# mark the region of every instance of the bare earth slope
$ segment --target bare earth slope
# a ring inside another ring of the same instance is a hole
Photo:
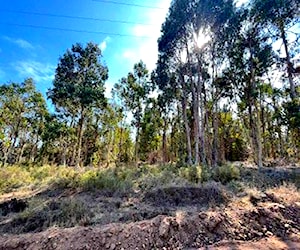
[[[267,249],[271,250],[286,249],[300,249],[300,193],[294,184],[277,184],[273,187],[261,189],[254,187],[235,192],[230,191],[229,186],[224,186],[214,181],[203,185],[162,187],[143,192],[113,196],[97,192],[79,192],[75,190],[49,191],[24,200],[34,206],[32,210],[21,212],[8,212],[2,215],[0,222],[0,249],[6,250],[15,249],[131,249],[185,249],[190,250],[203,249]],[[74,219],[72,212],[64,211],[66,207],[79,214],[77,226],[65,223]],[[23,206],[22,198],[6,204],[6,208],[12,208],[12,204]],[[259,179],[257,175],[254,181],[256,185]],[[276,171],[276,181],[280,177]],[[61,223],[62,227],[52,226]],[[87,211],[91,211],[91,215],[86,215]],[[68,220],[61,220],[63,215]],[[266,185],[263,179],[262,185]]]
[[[282,200],[276,199],[274,193],[255,197],[257,206],[250,205],[248,196],[234,201],[225,208],[212,208],[204,212],[188,214],[179,210],[175,216],[166,216],[160,215],[150,220],[119,224],[110,224],[99,227],[76,227],[67,229],[51,228],[43,232],[17,235],[6,235],[0,236],[0,249],[118,249],[202,249],[232,249],[300,249],[300,207],[298,202],[288,204]]]

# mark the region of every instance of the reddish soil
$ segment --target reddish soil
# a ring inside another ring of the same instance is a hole
[[[51,228],[43,232],[18,235],[6,235],[0,236],[0,249],[6,250],[15,249],[111,249],[217,249],[300,249],[300,207],[298,203],[288,205],[264,200],[259,201],[258,197],[258,203],[255,207],[248,204],[245,208],[242,200],[231,204],[225,208],[221,209],[210,209],[204,212],[188,214],[182,211],[178,211],[176,216],[166,216],[160,215],[150,220],[146,220],[137,222],[118,224],[110,224],[99,227],[76,227],[67,229]]]
[[[245,180],[249,179],[249,183],[258,184],[257,188],[243,190],[233,194],[226,187],[214,182],[203,185],[188,187],[163,187],[143,193],[136,193],[123,196],[105,195],[99,192],[91,193],[81,193],[71,190],[53,190],[34,195],[34,199],[23,204],[16,200],[2,203],[2,215],[0,215],[0,250],[21,249],[32,250],[41,249],[45,250],[60,249],[64,250],[74,249],[78,250],[89,249],[162,249],[166,250],[181,249],[194,250],[198,249],[241,250],[263,249],[272,250],[285,250],[300,249],[300,191],[294,186],[276,184],[273,188],[266,189],[262,187],[274,181],[281,183],[288,179],[285,172],[279,171],[268,173],[268,169],[264,173],[253,175],[254,170],[250,169],[245,175]],[[33,209],[26,220],[15,213],[33,203],[37,203],[38,207]],[[75,211],[79,216],[75,222],[76,227],[72,224],[67,224],[63,219],[73,218]],[[66,207],[73,210],[69,212],[61,213]],[[52,226],[61,223],[62,228]],[[298,174],[295,181],[300,180]],[[91,215],[87,214],[90,210]]]

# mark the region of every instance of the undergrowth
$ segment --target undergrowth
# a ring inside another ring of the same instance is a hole
[[[242,189],[239,183],[247,181],[247,185],[257,185],[261,182],[265,182],[266,178],[262,173],[255,174],[255,178],[249,178],[248,174],[253,175],[253,170],[249,172],[240,167],[228,164],[212,169],[205,166],[190,166],[170,164],[164,165],[151,165],[129,166],[117,166],[106,168],[83,168],[77,169],[72,167],[52,166],[11,166],[2,168],[0,172],[0,194],[23,190],[33,190],[38,188],[51,186],[62,189],[67,188],[79,189],[84,191],[99,190],[103,190],[113,192],[127,192],[131,190],[149,190],[155,188],[166,186],[183,186],[189,184],[198,184],[213,180],[229,186],[232,190],[239,191]],[[277,180],[277,175],[269,177],[270,183]]]

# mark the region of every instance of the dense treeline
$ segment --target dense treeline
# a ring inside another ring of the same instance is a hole
[[[140,162],[178,162],[183,164],[216,166],[225,161],[253,159],[260,168],[265,160],[280,158],[299,160],[300,140],[299,59],[299,16],[300,4],[299,0],[252,0],[248,6],[236,7],[233,0],[173,0],[158,42],[159,56],[156,69],[151,73],[141,61],[134,66],[133,71],[116,83],[113,89],[113,98],[109,100],[104,95],[105,90],[104,85],[109,73],[108,69],[101,61],[101,52],[97,44],[89,43],[85,46],[78,44],[72,46],[59,60],[52,88],[47,93],[48,99],[54,104],[55,112],[51,113],[48,109],[43,95],[36,90],[32,79],[27,79],[22,84],[11,83],[0,86],[0,152],[2,164],[41,163],[75,166],[91,165],[101,166],[113,163]]]

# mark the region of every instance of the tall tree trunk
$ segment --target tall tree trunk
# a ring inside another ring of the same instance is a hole
[[[198,165],[199,163],[199,148],[200,142],[199,129],[200,125],[199,112],[199,101],[198,94],[196,90],[196,86],[193,82],[192,84],[192,88],[193,104],[193,110],[194,122],[195,140],[195,164]]]
[[[257,105],[253,99],[254,98],[250,96],[250,101],[248,105],[249,117],[250,121],[249,126],[250,124],[250,131],[252,144],[252,148],[254,152],[254,160],[260,170],[263,166],[262,161],[262,146],[261,139],[260,122],[259,111]],[[253,106],[254,108],[254,113],[253,110]]]
[[[188,67],[187,71],[190,83],[191,83],[192,95],[192,101],[194,123],[194,127],[195,151],[195,162],[194,162],[197,166],[199,163],[199,152],[200,138],[199,131],[200,127],[199,108],[199,99],[198,94],[199,96],[197,85],[193,80],[193,76],[191,66],[191,62],[188,43],[186,40],[187,59],[188,61]]]
[[[18,164],[21,164],[22,162],[22,158],[26,144],[27,143],[22,143],[22,145],[20,151],[18,155],[18,161],[17,159]]]
[[[76,167],[80,167],[81,161],[82,142],[84,129],[85,112],[84,108],[82,106],[80,117],[78,126],[79,126],[78,140],[77,149],[76,166]]]
[[[164,165],[166,163],[168,159],[166,158],[168,158],[167,155],[167,119],[166,117],[162,120],[164,120],[163,132],[162,141],[162,149],[163,157],[163,161]]]
[[[183,90],[182,97],[182,107],[183,117],[185,129],[187,144],[187,152],[188,156],[187,163],[188,165],[192,165],[192,153],[191,142],[190,133],[190,129],[188,121],[187,112],[187,97],[186,88],[183,77],[182,78],[182,86]]]
[[[137,122],[136,129],[137,129],[136,133],[135,144],[135,160],[137,164],[139,161],[139,139],[141,122],[140,121],[140,117]]]
[[[4,154],[4,158],[3,165],[7,165],[9,159],[9,155],[10,156],[12,152],[15,147],[15,146],[17,139],[18,134],[17,132],[10,138],[10,142],[11,140],[12,142],[9,146],[5,155]]]
[[[65,140],[63,139],[63,135],[62,137],[61,135],[60,140],[61,143],[63,147],[62,151],[63,149],[62,161],[61,163],[63,167],[66,167],[66,162],[67,148],[67,144]]]
[[[71,165],[69,166],[74,166],[75,164],[76,158],[76,154],[77,150],[78,142],[73,144],[72,142],[72,138],[70,141],[71,142],[73,146],[72,150],[72,154],[71,159],[69,164]],[[75,116],[73,116],[72,119],[70,126],[70,127],[75,129]],[[79,130],[77,126],[77,139],[79,135]]]
[[[285,47],[286,57],[286,61],[288,77],[289,82],[290,86],[290,95],[292,100],[294,100],[297,96],[295,86],[293,79],[292,72],[293,66],[291,62],[290,54],[289,52],[288,43],[285,30],[284,31],[283,23],[280,28],[281,33],[281,37],[283,41],[284,49]]]
[[[261,128],[261,124],[259,107],[258,106],[256,102],[255,107],[256,118],[255,121],[255,130],[256,134],[255,135],[256,143],[257,157],[258,167],[261,169],[263,166],[263,162],[262,147],[262,143]]]
[[[217,166],[218,162],[218,140],[219,136],[218,129],[218,104],[216,100],[215,106],[215,110],[213,112],[213,118],[212,116],[213,122],[213,140],[212,157],[212,166],[215,167]]]
[[[122,152],[123,144],[123,126],[121,122],[121,127],[118,129],[120,129],[119,142],[118,157],[118,163],[122,162],[121,161],[121,157],[123,156],[123,150]]]
[[[262,161],[262,152],[261,133],[260,118],[258,105],[256,100],[254,99],[253,94],[257,89],[257,86],[255,77],[255,73],[253,53],[253,49],[251,41],[250,42],[249,46],[250,52],[250,76],[248,89],[250,93],[248,93],[249,97],[248,96],[249,102],[249,110],[250,122],[250,126],[252,137],[254,154],[254,158],[257,165],[260,170],[263,166]],[[254,115],[253,113],[252,106],[254,109]]]
[[[202,93],[205,92],[204,85],[202,81],[202,68],[201,64],[200,55],[198,55],[198,74],[197,85],[198,105],[198,114],[199,120],[198,124],[200,151],[200,158],[202,165],[206,165],[206,161],[205,142],[205,110],[203,97]]]

